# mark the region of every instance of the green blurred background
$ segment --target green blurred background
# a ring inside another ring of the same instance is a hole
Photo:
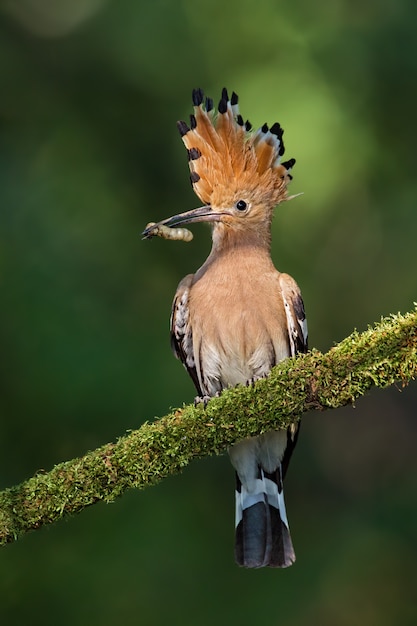
[[[200,86],[217,100],[224,85],[240,94],[241,111],[256,127],[279,120],[286,130],[287,157],[297,157],[291,192],[305,194],[277,210],[273,226],[273,257],[277,267],[295,276],[303,292],[309,319],[311,345],[325,351],[355,327],[361,330],[384,314],[411,309],[416,298],[416,214],[417,6],[412,0],[247,1],[3,0],[0,15],[0,170],[1,400],[0,475],[3,488],[115,438],[195,396],[191,381],[170,352],[168,326],[171,301],[179,280],[202,263],[210,247],[209,229],[198,225],[193,243],[140,240],[144,224],[199,205],[190,187],[186,155],[174,123],[191,112],[191,88]],[[163,625],[259,624],[295,626],[413,625],[417,623],[416,589],[417,535],[416,386],[374,392],[351,408],[307,416],[287,480],[287,506],[298,560],[290,570],[241,571],[233,562],[234,476],[226,456],[193,463],[184,473],[143,492],[131,492],[112,505],[97,505],[78,516],[26,536],[0,553],[0,623],[6,625]]]

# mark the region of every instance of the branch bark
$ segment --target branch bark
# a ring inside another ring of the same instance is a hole
[[[323,410],[351,404],[373,386],[384,387],[400,382],[404,386],[417,375],[417,310],[403,315],[394,315],[381,321],[361,334],[355,332],[325,354],[315,350],[284,362],[273,369],[270,376],[249,387],[240,386],[226,391],[218,398],[212,399],[207,406],[185,406],[120,438],[117,442],[107,444],[81,457],[57,465],[49,473],[39,473],[22,484],[0,492],[0,545],[12,542],[27,531],[36,529],[70,514],[78,513],[88,506],[100,501],[111,502],[131,487],[142,488],[155,484],[168,475],[178,473],[195,458],[221,453],[238,440],[273,429],[284,428],[300,419],[302,414],[311,409]]]

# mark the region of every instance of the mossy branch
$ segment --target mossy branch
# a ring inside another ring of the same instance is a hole
[[[269,377],[249,387],[240,386],[226,391],[218,398],[211,400],[207,406],[185,406],[120,438],[116,443],[110,443],[79,458],[57,465],[49,473],[39,473],[22,484],[0,492],[0,543],[5,544],[14,540],[24,533],[55,521],[66,515],[77,513],[98,501],[111,502],[131,487],[142,488],[157,483],[165,477],[178,472],[196,458],[222,453],[237,440],[273,429],[285,427],[298,420],[306,410],[342,407],[353,402],[373,386],[385,387],[399,381],[403,386],[417,375],[417,310],[404,315],[392,315],[361,334],[355,332],[324,355],[316,350],[286,361],[273,369]]]

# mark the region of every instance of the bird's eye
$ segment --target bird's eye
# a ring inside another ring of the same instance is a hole
[[[244,211],[247,209],[247,205],[246,201],[242,200],[240,200],[236,202],[235,207],[237,209],[240,211]]]

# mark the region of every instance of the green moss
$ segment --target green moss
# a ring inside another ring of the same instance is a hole
[[[417,311],[404,315],[392,315],[361,334],[355,332],[325,354],[313,350],[307,354],[286,361],[274,368],[269,377],[250,387],[240,386],[226,391],[218,398],[212,399],[207,406],[185,406],[154,422],[143,424],[141,428],[80,458],[59,464],[47,473],[40,473],[21,484],[0,493],[0,543],[5,544],[17,539],[21,534],[57,520],[66,515],[77,513],[99,501],[111,502],[131,487],[142,488],[155,484],[170,474],[178,473],[195,458],[221,453],[237,440],[276,428],[283,428],[298,420],[305,411],[312,409],[322,410],[344,406],[364,395],[372,386],[385,387],[399,381],[404,385],[417,376]]]

